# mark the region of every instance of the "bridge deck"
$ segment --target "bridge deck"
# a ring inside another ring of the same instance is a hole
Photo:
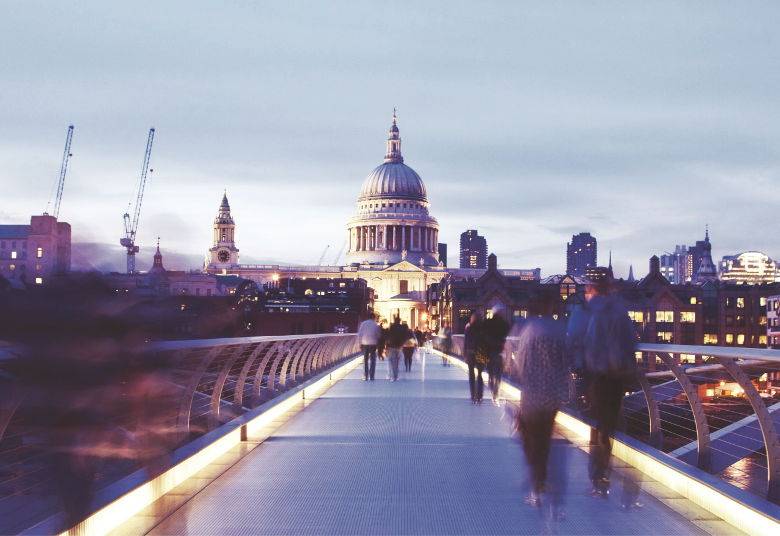
[[[552,528],[540,511],[523,504],[527,472],[518,440],[512,436],[502,410],[489,403],[472,407],[467,396],[468,386],[462,370],[454,366],[444,367],[436,356],[415,360],[413,371],[394,384],[385,380],[385,364],[379,361],[376,382],[361,382],[362,367],[356,369],[163,521],[151,531],[155,534],[215,533],[256,534],[534,534],[551,530],[561,534],[674,534],[736,533],[732,528],[656,482],[644,481],[641,499],[645,508],[628,514],[619,510],[616,496],[606,500],[589,497],[586,453],[578,446],[562,439],[560,449],[568,455],[569,486],[566,501],[567,518]]]

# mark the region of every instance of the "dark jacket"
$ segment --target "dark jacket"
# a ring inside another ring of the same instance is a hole
[[[478,321],[474,323],[469,322],[466,326],[464,332],[464,356],[468,360],[473,360],[476,351],[481,341],[482,321]]]
[[[388,330],[386,342],[386,346],[390,348],[400,348],[411,336],[410,329],[399,323],[392,323]]]
[[[482,327],[482,343],[485,350],[490,356],[500,354],[503,349],[506,338],[509,331],[509,324],[499,315],[496,315],[484,321]]]

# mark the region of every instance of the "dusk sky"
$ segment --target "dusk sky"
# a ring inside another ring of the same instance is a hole
[[[232,205],[242,262],[276,261],[315,264],[328,243],[331,263],[346,238],[345,226],[364,178],[382,159],[393,106],[397,106],[405,161],[422,176],[452,264],[456,264],[459,233],[477,227],[504,268],[541,267],[545,276],[565,270],[565,245],[574,232],[589,231],[598,237],[601,263],[612,249],[616,276],[625,276],[631,262],[639,276],[646,273],[648,257],[701,239],[709,222],[714,257],[756,249],[780,259],[780,36],[779,2],[332,2],[187,1],[183,2],[45,2],[5,0],[0,21],[0,223],[24,223],[45,209],[58,172],[67,124],[75,124],[72,160],[60,217],[72,224],[74,242],[85,243],[76,265],[123,269],[122,216],[135,192],[149,126],[158,130],[141,222],[139,268],[147,269],[156,237],[161,235],[168,268],[196,268],[210,244],[212,221],[225,188]]]

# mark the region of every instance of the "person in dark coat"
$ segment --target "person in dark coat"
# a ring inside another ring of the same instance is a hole
[[[503,318],[504,308],[497,306],[492,309],[492,316],[483,322],[481,335],[483,347],[488,357],[488,362],[487,366],[489,375],[489,384],[492,394],[493,403],[498,404],[502,374],[503,374],[503,354],[504,346],[510,327],[506,320]]]
[[[468,367],[470,394],[472,403],[477,404],[481,403],[483,395],[483,382],[482,373],[487,363],[487,355],[483,353],[478,354],[481,350],[482,324],[482,320],[477,312],[472,312],[468,323],[465,328],[464,335],[464,356]]]
[[[399,370],[399,364],[402,353],[402,348],[404,344],[411,336],[409,328],[401,324],[400,317],[396,316],[393,321],[388,330],[386,344],[388,361],[391,381],[397,381]]]

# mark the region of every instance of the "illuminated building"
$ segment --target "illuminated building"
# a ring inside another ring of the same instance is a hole
[[[780,273],[778,272],[777,263],[764,253],[756,251],[749,251],[733,256],[724,256],[721,261],[720,266],[720,278],[722,281],[731,282],[738,284],[765,284],[780,281]]]
[[[566,270],[568,274],[580,276],[585,276],[587,269],[597,267],[597,240],[589,233],[583,232],[572,236],[572,240],[567,245],[567,266]]]
[[[673,284],[682,284],[691,282],[700,283],[718,278],[711,255],[711,245],[708,228],[705,228],[705,236],[703,240],[696,241],[694,246],[677,245],[673,253],[667,253],[660,256],[660,270],[663,276]]]
[[[69,223],[57,221],[55,217],[45,214],[31,217],[30,225],[0,225],[0,275],[9,281],[13,285],[23,285],[44,284],[53,275],[62,274],[70,271],[71,261],[71,228]]]
[[[477,229],[473,230],[467,230],[460,235],[460,268],[483,269],[487,269],[487,244],[486,240],[483,236],[479,235]]]
[[[767,346],[770,348],[780,349],[780,294],[768,296],[766,300],[767,338]]]
[[[426,188],[420,176],[404,162],[401,150],[401,140],[396,117],[394,113],[386,144],[384,162],[374,169],[363,182],[357,201],[355,214],[347,224],[348,264],[344,266],[239,265],[234,233],[236,229],[225,197],[214,225],[214,241],[205,270],[212,274],[236,275],[262,284],[283,279],[364,279],[375,294],[374,308],[381,318],[389,319],[398,315],[412,327],[426,327],[426,293],[429,286],[441,280],[448,272],[439,260],[438,245],[438,223],[428,210],[429,205]]]

